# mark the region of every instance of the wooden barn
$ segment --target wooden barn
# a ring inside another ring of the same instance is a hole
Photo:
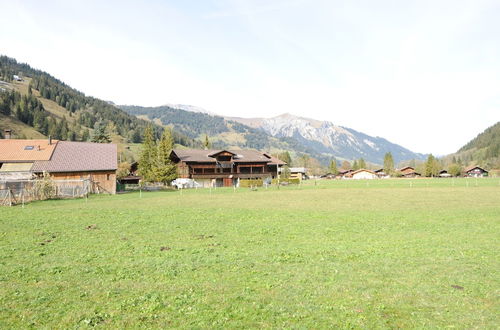
[[[75,142],[51,140],[30,140],[4,139],[0,142],[0,180],[27,180],[41,176],[45,171],[55,180],[76,180],[88,179],[92,184],[92,190],[99,193],[103,192],[112,194],[116,193],[117,147],[113,144],[105,144],[82,142]]]
[[[179,178],[189,178],[195,180],[204,187],[215,186],[231,186],[237,184],[239,179],[254,179],[275,178],[278,176],[279,168],[286,163],[266,153],[252,150],[209,150],[187,149],[173,149],[170,155],[170,159],[177,164]]]

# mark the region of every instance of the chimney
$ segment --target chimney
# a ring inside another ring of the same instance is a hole
[[[49,134],[48,140],[48,144],[51,145],[52,145],[52,138]]]
[[[4,139],[11,139],[12,133],[11,129],[5,129],[4,132]]]

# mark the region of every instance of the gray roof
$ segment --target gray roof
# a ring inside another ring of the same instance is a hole
[[[215,163],[216,159],[212,156],[224,150],[211,150],[189,149],[175,149],[171,152],[182,161],[187,162],[198,162]],[[263,162],[271,164],[278,164],[280,165],[285,164],[276,158],[269,155],[265,153],[253,150],[225,150],[236,155],[232,158],[234,162]]]
[[[33,166],[32,171],[37,172],[73,172],[92,171],[117,170],[117,146],[113,144],[82,142],[59,141],[49,161],[36,161]]]

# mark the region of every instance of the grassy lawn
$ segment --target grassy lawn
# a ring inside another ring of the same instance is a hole
[[[341,181],[310,181],[302,186],[251,190],[218,189],[163,192],[135,193],[113,196],[93,196],[88,199],[36,202],[23,207],[0,208],[0,328],[24,328],[28,327],[61,328],[93,326],[112,327],[171,327],[194,328],[218,327],[367,328],[499,328],[499,295],[500,179],[456,179],[452,180],[413,180]]]

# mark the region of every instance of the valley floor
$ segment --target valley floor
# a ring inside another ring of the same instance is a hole
[[[193,328],[221,327],[382,328],[393,327],[426,328],[447,327],[470,328],[498,328],[499,293],[500,179],[422,180],[310,181],[301,186],[252,190],[244,189],[193,190],[93,196],[89,199],[48,201],[0,209],[0,328],[105,326],[110,327],[170,327]]]

